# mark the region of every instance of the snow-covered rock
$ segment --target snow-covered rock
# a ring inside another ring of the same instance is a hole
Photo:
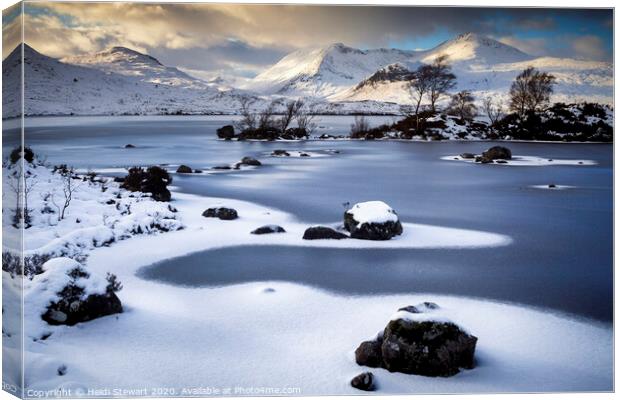
[[[387,204],[381,201],[367,201],[369,202],[358,203],[345,212],[344,217],[344,225],[346,230],[350,232],[352,238],[371,240],[388,240],[397,235],[402,234],[402,226],[395,211]]]
[[[447,377],[457,374],[461,368],[470,369],[474,367],[474,355],[478,339],[464,330],[456,324],[445,318],[429,313],[413,313],[406,311],[399,311],[390,321],[383,332],[374,340],[362,342],[355,351],[356,361],[359,365],[384,368],[392,372],[400,372],[428,376],[442,376]]]

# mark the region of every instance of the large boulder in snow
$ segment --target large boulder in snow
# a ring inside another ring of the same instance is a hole
[[[402,234],[402,226],[395,211],[385,203],[381,201],[370,201],[368,202],[358,203],[344,213],[344,228],[350,232],[352,238],[370,240],[388,240],[397,235]]]
[[[504,160],[508,160],[512,158],[511,150],[505,147],[501,146],[493,146],[486,151],[482,153],[482,158],[489,160],[498,160],[496,159]]]
[[[51,325],[72,325],[108,315],[124,312],[121,302],[115,293],[122,287],[113,274],[105,278],[87,271],[77,262],[69,258],[62,257],[52,259],[43,264],[43,273],[33,278],[33,286],[28,294],[28,302],[36,302],[42,305],[41,311],[41,318]]]
[[[461,368],[470,369],[474,367],[474,356],[477,338],[469,334],[457,325],[447,320],[423,313],[413,313],[402,310],[397,313],[388,324],[382,334],[374,340],[361,343],[355,352],[357,364],[373,367],[382,367],[392,372],[398,372],[428,376],[442,376],[447,377],[457,374]]]
[[[218,218],[222,220],[233,220],[238,218],[238,214],[236,210],[231,208],[221,207],[215,207],[213,208],[209,208],[203,212],[202,216],[209,218]]]
[[[304,233],[303,239],[308,240],[330,239],[334,239],[338,240],[343,239],[347,239],[348,236],[331,228],[323,226],[316,226],[308,228]]]

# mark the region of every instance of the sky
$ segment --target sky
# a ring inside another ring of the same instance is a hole
[[[25,42],[41,53],[58,58],[103,50],[113,46],[123,46],[152,55],[166,65],[175,66],[198,77],[213,78],[218,76],[251,78],[267,68],[288,53],[303,47],[328,45],[337,42],[362,49],[392,47],[411,50],[431,48],[461,33],[473,32],[494,38],[535,56],[554,56],[606,61],[612,61],[613,47],[613,14],[611,10],[597,9],[419,7],[268,5],[119,3],[81,3],[44,2],[25,4]],[[20,23],[19,12],[10,9],[3,11],[3,58],[7,56],[19,41]]]

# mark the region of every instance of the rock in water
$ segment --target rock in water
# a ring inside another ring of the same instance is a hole
[[[364,372],[354,377],[351,381],[351,386],[360,390],[367,391],[374,391],[374,375],[370,372]]]
[[[245,156],[247,157],[243,157],[241,161],[240,160],[240,164],[245,165],[254,166],[258,166],[262,165],[261,162],[254,158]]]
[[[512,157],[511,150],[505,147],[501,146],[493,146],[486,151],[482,153],[482,157],[489,160],[495,160],[499,159],[506,160],[510,160]]]
[[[277,149],[279,150],[275,150],[270,154],[273,156],[284,156],[289,157],[290,155],[291,154],[286,151]]]
[[[260,227],[252,231],[251,234],[262,235],[260,234],[281,233],[287,232],[281,226],[275,225],[266,225],[261,227]]]
[[[331,228],[322,226],[309,227],[304,233],[303,239],[307,240],[328,239],[334,239],[338,240],[343,239],[347,239],[348,236]]]
[[[474,367],[474,356],[477,338],[465,332],[454,323],[442,320],[436,320],[424,314],[413,314],[401,311],[386,327],[382,336],[373,341],[362,342],[356,350],[356,363],[372,367],[380,366],[392,372],[400,372],[428,376],[442,376],[447,377],[457,374],[461,368],[470,369]]]
[[[382,201],[371,201],[356,204],[344,213],[344,225],[346,230],[350,232],[352,238],[368,240],[388,240],[397,235],[401,235],[403,230],[397,214],[392,208]]]
[[[136,148],[136,146],[132,144],[127,144],[123,147],[127,149]]]
[[[214,208],[210,208],[204,211],[202,215],[203,217],[212,218],[218,218],[222,220],[233,220],[238,218],[238,214],[237,211],[231,208],[219,207]]]
[[[176,172],[179,173],[191,173],[194,171],[188,166],[184,165],[180,165],[177,170]]]
[[[234,127],[231,125],[226,125],[216,130],[217,136],[221,139],[225,139],[229,140],[234,138],[235,134]]]
[[[473,159],[475,158],[475,154],[471,153],[463,153],[459,155],[463,159]]]

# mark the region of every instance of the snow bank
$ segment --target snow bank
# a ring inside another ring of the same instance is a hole
[[[418,293],[409,295],[340,297],[320,290],[284,282],[259,282],[213,289],[189,289],[142,281],[127,274],[123,301],[132,311],[80,325],[80,329],[65,329],[42,342],[26,341],[26,364],[29,389],[45,390],[58,387],[91,388],[149,388],[168,387],[182,395],[183,388],[271,387],[299,389],[298,395],[341,394],[360,394],[348,385],[351,377],[370,369],[356,365],[353,352],[359,343],[372,337],[383,328],[395,310],[404,305],[427,300],[436,301],[441,307],[439,318],[449,319],[478,337],[476,368],[445,379],[393,373],[380,369],[371,369],[378,381],[378,394],[574,391],[604,391],[613,389],[613,332],[610,325],[574,319],[524,307],[463,298]],[[55,372],[59,365],[67,365],[67,374],[61,377]],[[101,256],[90,268],[104,268]],[[276,289],[268,293],[263,292],[266,287]],[[99,249],[94,252],[108,253],[108,249]]]
[[[484,165],[518,166],[543,166],[566,165],[571,165],[575,166],[582,165],[597,165],[596,161],[581,159],[552,159],[535,156],[517,156],[519,155],[511,157],[513,158],[509,160],[501,160],[501,163],[494,162]],[[442,160],[453,161],[458,161],[477,164],[473,158],[463,158],[459,155],[450,155],[448,156],[441,157]]]

